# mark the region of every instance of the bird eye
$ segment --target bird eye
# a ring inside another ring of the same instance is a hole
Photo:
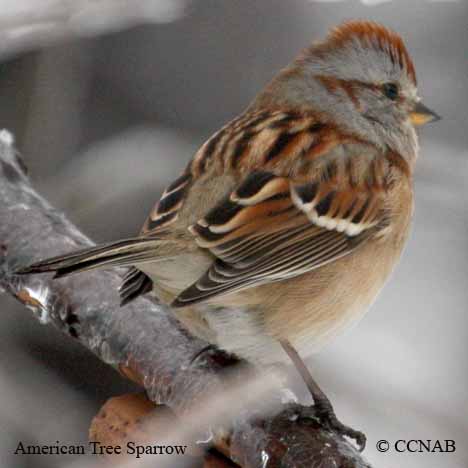
[[[395,83],[389,82],[391,83],[386,83],[382,85],[382,90],[385,96],[391,100],[395,100],[398,98],[399,94],[399,89],[397,84]]]

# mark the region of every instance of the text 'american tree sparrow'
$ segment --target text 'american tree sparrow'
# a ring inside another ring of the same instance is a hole
[[[23,269],[17,273],[56,272],[56,278],[100,267],[132,266],[120,289],[122,305],[152,290],[163,303],[171,304],[178,318],[194,334],[223,349],[257,363],[281,362],[287,352],[309,386],[320,414],[333,428],[353,437],[363,446],[364,435],[340,424],[324,394],[319,389],[298,356],[310,354],[363,315],[380,290],[398,260],[407,237],[413,209],[412,173],[419,147],[414,127],[439,118],[422,104],[417,94],[415,68],[400,36],[380,25],[368,21],[347,22],[331,31],[324,41],[312,45],[273,79],[242,114],[220,129],[200,148],[182,174],[166,190],[147,219],[139,236],[42,261]]]

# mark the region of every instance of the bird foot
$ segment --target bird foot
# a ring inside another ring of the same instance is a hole
[[[345,425],[337,418],[333,408],[328,400],[324,401],[316,401],[314,405],[315,412],[322,425],[326,428],[336,433],[341,436],[345,436],[354,440],[356,443],[360,452],[362,452],[365,448],[367,439],[365,434],[362,432]]]

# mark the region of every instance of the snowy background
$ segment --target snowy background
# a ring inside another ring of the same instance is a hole
[[[468,180],[468,59],[468,1],[336,1],[278,0],[226,1],[20,0],[12,2],[0,0],[0,127],[12,130],[38,189],[96,241],[108,241],[135,234],[163,188],[174,177],[205,138],[245,108],[257,91],[302,48],[344,19],[363,18],[378,20],[402,33],[416,64],[421,93],[427,105],[443,116],[442,121],[421,130],[421,150],[416,179],[416,212],[412,235],[400,266],[368,316],[356,327],[309,362],[310,368],[331,398],[341,419],[368,434],[367,456],[376,468],[395,466],[410,468],[457,468],[468,466],[468,312],[467,184]],[[85,442],[91,418],[106,399],[129,390],[131,386],[85,350],[52,329],[39,325],[28,311],[4,295],[0,299],[0,465],[12,468],[65,466],[72,458],[40,457],[33,459],[12,454],[19,440],[32,444]],[[455,454],[379,453],[374,446],[382,438],[394,442],[399,439],[455,439],[457,448]],[[300,381],[293,375],[295,390],[304,394]]]

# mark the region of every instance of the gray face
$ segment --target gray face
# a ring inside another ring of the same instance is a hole
[[[349,118],[354,119],[356,123],[351,126],[361,134],[371,135],[376,143],[387,146],[403,155],[409,159],[413,159],[417,150],[417,139],[415,131],[410,119],[410,113],[419,100],[416,87],[405,68],[391,62],[389,54],[379,50],[364,48],[357,43],[352,43],[347,48],[331,58],[332,62],[337,60],[335,71],[343,74],[345,80],[356,80],[356,84],[353,88],[358,104],[352,109],[347,106],[340,106],[344,113],[342,119],[344,125]],[[354,64],[348,68],[349,60]],[[346,56],[348,61],[343,61]]]
[[[330,120],[346,131],[351,132],[383,148],[389,148],[398,152],[410,161],[415,158],[417,151],[417,136],[409,118],[409,112],[419,100],[416,87],[404,59],[401,63],[391,58],[396,56],[397,52],[389,50],[393,45],[362,38],[351,38],[338,47],[328,49],[326,53],[317,53],[313,47],[300,59],[293,63],[278,81],[277,87],[287,102],[321,112]],[[396,96],[388,92],[388,83],[396,90]]]
[[[392,55],[388,49],[393,46],[387,44],[383,51],[373,40],[366,43],[356,39],[352,39],[341,48],[326,56],[324,60],[314,61],[312,68],[324,68],[329,71],[332,76],[356,83],[355,88],[361,114],[376,125],[381,124],[388,128],[388,126],[401,125],[409,118],[409,113],[418,100],[416,87],[410,77],[406,63],[399,64],[391,59]],[[390,89],[395,89],[396,96],[387,93]]]

